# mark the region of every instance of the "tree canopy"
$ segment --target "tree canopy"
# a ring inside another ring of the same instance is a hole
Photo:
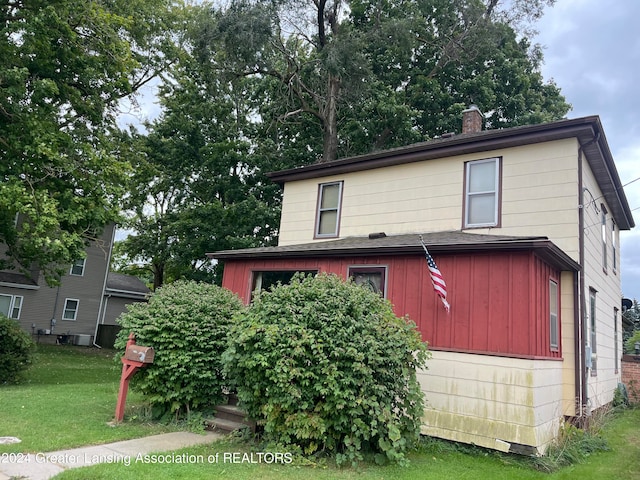
[[[125,211],[125,226],[135,232],[118,248],[125,262],[149,265],[155,286],[176,278],[211,279],[220,274],[206,260],[206,251],[272,244],[278,235],[279,189],[265,178],[267,172],[421,141],[458,129],[461,111],[473,102],[484,111],[488,129],[560,119],[570,109],[556,86],[541,77],[542,52],[529,41],[529,32],[551,0],[387,0],[373,3],[356,0],[232,0],[222,7],[213,2],[177,8],[171,0],[91,0],[79,4],[66,0],[15,0],[2,2],[0,54],[0,244],[5,244],[10,262],[26,270],[38,263],[50,282],[55,282],[62,265],[83,256],[85,242]],[[139,131],[121,132],[116,123],[119,102],[160,73],[164,72],[160,96],[162,114]]]
[[[7,259],[1,267],[17,267],[27,271],[35,265],[41,268],[48,282],[56,282],[61,272],[61,266],[84,256],[85,241],[97,236],[103,226],[117,218],[126,165],[119,158],[114,139],[119,100],[132,94],[165,67],[164,49],[170,46],[170,0],[90,0],[83,2],[68,0],[6,0],[0,3],[0,246],[4,245]]]

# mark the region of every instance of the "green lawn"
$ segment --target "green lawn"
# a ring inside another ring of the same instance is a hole
[[[209,445],[180,450],[176,454],[185,453],[199,461],[191,463],[145,464],[132,458],[130,465],[110,465],[104,464],[76,470],[70,470],[56,477],[56,480],[109,480],[115,478],[122,480],[167,480],[178,479],[201,480],[217,478],[280,480],[303,478],[309,480],[379,480],[383,479],[416,480],[468,479],[473,480],[573,480],[577,479],[600,480],[623,479],[640,480],[640,409],[634,409],[615,416],[604,430],[611,450],[593,454],[583,463],[570,466],[551,474],[540,472],[526,465],[526,459],[477,449],[469,453],[463,453],[450,448],[444,448],[438,443],[410,456],[411,462],[408,467],[364,465],[357,468],[337,468],[331,464],[309,465],[292,464],[286,465],[273,465],[223,462],[209,463],[217,453],[220,461],[225,453],[246,452],[246,447],[239,443],[221,441]]]
[[[22,440],[20,444],[0,445],[0,452],[44,452],[86,445],[104,443],[140,437],[171,430],[167,426],[127,420],[139,416],[134,412],[140,411],[143,404],[141,397],[130,390],[127,403],[127,415],[123,423],[116,426],[108,424],[113,420],[119,385],[120,371],[113,360],[114,351],[65,346],[38,345],[33,365],[26,373],[26,381],[18,385],[0,386],[0,436],[13,436]]]
[[[258,479],[348,479],[369,480],[378,479],[572,480],[577,478],[599,480],[621,479],[640,480],[640,408],[616,414],[603,431],[611,450],[592,454],[586,461],[550,474],[539,472],[526,465],[522,458],[478,449],[465,453],[440,442],[433,442],[410,456],[410,463],[407,467],[364,464],[357,468],[338,468],[328,461],[315,464],[255,464],[223,461],[226,454],[250,452],[246,444],[223,441],[178,451],[189,455],[197,462],[152,464],[131,460],[131,465],[103,464],[81,469],[72,469],[58,476],[56,480],[143,479],[161,480],[186,479],[193,480],[217,478]],[[23,440],[20,444],[0,445],[0,452],[43,452],[145,436],[167,431],[173,427],[143,422],[140,418],[132,420],[143,404],[141,397],[130,391],[126,421],[116,427],[109,425],[114,413],[120,372],[112,360],[113,352],[75,347],[53,346],[39,346],[34,365],[28,373],[26,382],[18,386],[0,386],[0,436],[15,436]],[[217,455],[219,463],[209,463]]]

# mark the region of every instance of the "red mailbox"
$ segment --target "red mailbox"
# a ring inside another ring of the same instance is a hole
[[[134,334],[130,333],[124,356],[121,360],[123,364],[115,415],[116,421],[119,422],[123,420],[127,394],[130,379],[140,367],[146,366],[153,363],[155,351],[152,347],[139,346],[135,344]]]

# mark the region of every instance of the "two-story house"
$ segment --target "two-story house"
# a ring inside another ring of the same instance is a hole
[[[564,417],[583,421],[595,410],[611,402],[620,379],[622,344],[619,232],[635,226],[600,120],[595,116],[499,130],[482,131],[482,114],[474,106],[464,112],[463,133],[405,147],[269,174],[284,189],[279,246],[219,252],[209,255],[224,262],[223,284],[249,303],[253,291],[290,278],[294,271],[331,272],[367,285],[391,301],[398,316],[409,315],[434,353],[427,370],[419,374],[428,405],[423,416],[422,433],[506,451],[542,452],[556,436]],[[448,313],[434,290],[420,239],[421,234],[447,285]]]
[[[15,271],[0,271],[0,312],[17,321],[24,330],[32,334],[38,342],[74,342],[84,345],[91,345],[100,335],[101,325],[114,325],[110,329],[115,329],[115,318],[126,309],[126,304],[135,301],[146,301],[149,290],[139,279],[109,272],[111,253],[114,239],[115,225],[108,225],[99,238],[91,242],[86,251],[86,257],[69,266],[67,274],[63,276],[59,285],[52,287],[47,286],[40,272],[36,269],[30,274],[19,273]]]

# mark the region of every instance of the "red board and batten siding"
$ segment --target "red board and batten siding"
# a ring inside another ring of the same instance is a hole
[[[321,272],[336,273],[345,279],[349,266],[382,265],[387,267],[387,297],[394,306],[395,313],[400,316],[408,315],[417,325],[423,337],[433,349],[532,358],[562,359],[561,347],[556,352],[550,349],[549,320],[549,279],[560,283],[560,272],[530,252],[502,252],[453,255],[440,255],[434,257],[447,283],[452,313],[447,314],[433,290],[424,256],[339,257],[306,259],[226,260],[224,270],[223,286],[238,294],[245,303],[249,302],[253,271],[274,270],[304,270],[317,269]]]

